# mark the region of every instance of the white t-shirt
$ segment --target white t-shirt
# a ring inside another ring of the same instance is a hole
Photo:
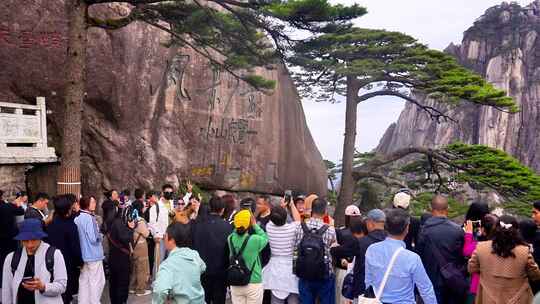
[[[150,208],[149,213],[149,220],[148,225],[149,229],[154,237],[163,238],[167,228],[169,224],[169,211],[164,204],[160,201],[159,201]],[[158,215],[157,208],[159,208],[159,213]]]
[[[16,217],[16,223],[19,224],[23,221],[24,221],[24,213],[23,215],[17,216]],[[22,205],[21,203],[21,207],[24,209],[25,213],[28,207],[28,204],[27,203],[23,203]]]

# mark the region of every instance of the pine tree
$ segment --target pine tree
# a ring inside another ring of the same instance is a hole
[[[336,212],[338,223],[342,220],[342,215],[346,205],[352,203],[354,187],[354,182],[352,173],[356,134],[357,104],[378,96],[394,96],[415,104],[437,121],[454,119],[437,108],[421,103],[414,93],[420,93],[438,102],[446,104],[457,104],[463,100],[478,104],[490,106],[513,113],[518,111],[516,104],[504,91],[495,88],[480,76],[459,65],[453,57],[442,52],[430,49],[410,36],[397,32],[349,27],[337,29],[335,32],[325,33],[296,43],[288,60],[293,65],[301,67],[294,76],[303,96],[324,101],[335,101],[338,95],[346,96],[345,136],[343,150],[341,187]]]
[[[375,155],[370,159],[360,164],[353,169],[354,180],[358,182],[364,180],[369,179],[385,183],[389,180],[399,180],[411,187],[435,193],[451,193],[457,185],[467,183],[479,190],[485,189],[495,191],[505,199],[504,207],[509,210],[522,215],[530,213],[530,203],[540,200],[540,176],[504,151],[482,145],[470,145],[457,142],[441,148],[433,149],[422,147],[412,147],[400,149],[387,155]],[[420,178],[414,180],[398,178],[404,174],[414,174]],[[396,166],[399,172],[395,174],[387,174],[393,170]],[[413,155],[421,157],[409,157]]]
[[[270,90],[275,86],[274,82],[253,73],[252,67],[268,67],[277,62],[293,41],[286,30],[297,29],[317,33],[325,32],[346,26],[349,21],[365,13],[365,9],[357,5],[347,6],[330,4],[328,0],[251,0],[247,1],[227,0],[186,1],[176,0],[65,0],[66,11],[68,15],[68,51],[65,96],[64,129],[62,147],[61,167],[59,177],[59,193],[71,193],[80,194],[81,130],[82,105],[85,89],[87,31],[89,27],[96,27],[108,30],[115,30],[126,26],[134,22],[144,22],[170,34],[174,44],[185,47],[190,47],[206,58],[213,64],[260,90]],[[119,2],[130,6],[130,12],[127,16],[114,19],[105,19],[92,15],[90,7],[100,5],[102,11],[111,8],[106,4]]]

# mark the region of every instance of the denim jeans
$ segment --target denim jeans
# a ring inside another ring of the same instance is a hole
[[[299,280],[299,290],[300,302],[303,304],[315,304],[318,297],[319,299],[319,304],[335,304],[335,278],[332,274],[328,279],[317,281],[310,281],[302,279]]]

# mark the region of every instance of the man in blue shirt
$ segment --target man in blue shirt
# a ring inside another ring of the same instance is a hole
[[[431,281],[427,275],[421,260],[417,254],[408,250],[402,250],[398,255],[392,268],[380,299],[381,303],[390,303],[415,304],[414,286],[416,286],[425,304],[437,304],[437,302]],[[386,216],[385,229],[389,235],[384,241],[373,244],[369,247],[366,253],[365,264],[365,284],[368,289],[373,288],[374,293],[378,291],[393,254],[401,247],[405,249],[405,244],[403,241],[407,234],[410,221],[410,217],[408,213],[401,209],[391,209],[386,212]]]

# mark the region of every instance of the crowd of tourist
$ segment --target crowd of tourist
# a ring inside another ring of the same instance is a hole
[[[307,196],[287,194],[278,200],[265,195],[237,200],[234,195],[216,196],[203,203],[201,195],[193,195],[193,186],[188,182],[186,193],[177,199],[172,185],[164,185],[160,191],[134,190],[133,200],[129,191],[108,191],[100,209],[94,196],[78,198],[71,194],[55,196],[49,212],[50,198],[46,193],[38,193],[30,205],[27,193],[21,192],[10,202],[4,200],[0,191],[0,255],[2,290],[2,304],[71,303],[76,296],[78,304],[99,304],[107,281],[110,304],[126,304],[130,293],[139,296],[151,295],[153,303],[195,303],[224,304],[229,296],[233,304],[274,304],[433,303],[529,304],[539,289],[540,272],[538,265],[540,254],[540,201],[532,205],[532,218],[519,220],[514,216],[493,214],[486,203],[472,203],[461,225],[448,218],[448,199],[440,194],[433,197],[429,210],[421,217],[411,216],[409,208],[412,195],[406,188],[395,195],[390,208],[368,210],[364,216],[356,205],[346,207],[344,225],[337,228],[328,212],[328,202],[314,194]]]

